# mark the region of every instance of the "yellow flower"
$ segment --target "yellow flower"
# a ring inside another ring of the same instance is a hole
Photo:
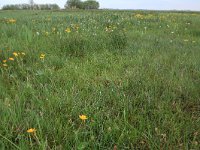
[[[9,60],[14,61],[14,58],[10,57]]]
[[[70,27],[69,29],[68,27],[65,31],[65,32],[70,33],[71,31]]]
[[[88,119],[86,115],[79,115],[79,118],[84,121]]]
[[[18,53],[14,52],[13,51],[13,54],[16,58],[18,55]]]
[[[36,129],[35,128],[31,128],[26,131],[29,133],[35,133],[36,131]]]
[[[3,64],[4,68],[5,67],[9,66],[7,64]]]
[[[41,54],[40,57],[40,59],[44,59],[45,58],[45,54]]]
[[[141,19],[143,19],[144,16],[141,14],[136,14],[135,17]]]
[[[3,60],[3,63],[6,63],[7,61],[8,60]]]
[[[14,19],[9,19],[8,22],[11,23],[16,23],[16,20]]]

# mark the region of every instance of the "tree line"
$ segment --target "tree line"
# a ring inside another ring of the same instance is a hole
[[[98,2],[95,0],[88,0],[84,1],[78,0],[68,0],[65,5],[65,8],[68,9],[98,9],[100,6],[99,2]]]
[[[61,8],[56,4],[36,4],[32,5],[28,4],[10,4],[12,5],[7,5],[3,6],[2,10],[32,10],[30,9],[39,10],[58,10]]]
[[[61,8],[56,4],[36,4],[32,1],[34,0],[30,0],[30,3],[28,4],[18,4],[4,5],[2,8],[2,10],[32,10],[30,9],[39,10],[58,10]],[[78,0],[68,0],[65,5],[65,9],[98,9],[100,6],[99,2],[98,2],[95,0],[88,0],[84,1]]]

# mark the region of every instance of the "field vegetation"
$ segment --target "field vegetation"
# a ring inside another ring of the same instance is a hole
[[[200,149],[200,17],[200,12],[169,12],[147,11],[108,11],[104,10],[88,11],[70,10],[72,11],[0,11],[0,112],[1,116],[0,125],[0,150],[20,149],[25,150],[31,149],[40,150],[52,149],[59,150],[75,149],[79,150],[88,149],[145,149],[164,149],[168,150],[193,149]]]

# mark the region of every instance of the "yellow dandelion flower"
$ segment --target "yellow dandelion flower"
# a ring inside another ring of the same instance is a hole
[[[3,60],[3,63],[6,63],[7,61],[8,60]]]
[[[14,61],[14,58],[10,57],[9,59],[10,61]]]
[[[31,128],[26,131],[29,133],[35,133],[36,131],[36,129],[35,128]]]
[[[16,20],[14,19],[9,19],[8,22],[11,23],[16,23]]]
[[[18,55],[18,53],[14,52],[13,51],[13,54],[16,58]]]
[[[88,119],[86,115],[79,115],[79,118],[84,121]]]
[[[135,17],[138,18],[143,19],[144,16],[141,14],[136,14]]]
[[[45,54],[41,54],[40,57],[40,59],[44,59],[45,58]]]
[[[71,31],[70,27],[69,29],[68,27],[65,31],[65,32],[70,33]]]
[[[5,67],[9,66],[7,64],[3,64],[4,68]]]

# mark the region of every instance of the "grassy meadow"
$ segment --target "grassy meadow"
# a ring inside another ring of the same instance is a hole
[[[0,11],[0,135],[0,150],[26,150],[30,149],[37,150],[90,150],[113,150],[134,149],[147,150],[151,149],[174,150],[200,150],[200,12],[169,12],[147,11],[104,11]]]

